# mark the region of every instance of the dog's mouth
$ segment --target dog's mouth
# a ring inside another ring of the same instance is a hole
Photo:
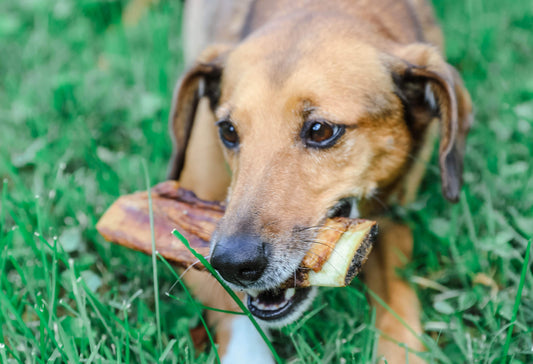
[[[245,301],[250,311],[255,317],[259,319],[267,326],[282,326],[292,322],[299,318],[312,302],[317,292],[317,287],[312,287],[296,288],[292,287],[286,288],[282,288],[289,283],[286,282],[279,287],[271,288],[264,290],[259,290],[247,289]],[[357,202],[355,198],[343,198],[328,211],[328,217],[333,217],[340,216],[353,218],[358,217]]]
[[[275,326],[284,325],[297,319],[308,307],[314,297],[316,289],[313,287],[307,287],[303,288],[277,288],[261,291],[247,290],[247,294],[246,301],[248,308],[253,315],[271,326]]]

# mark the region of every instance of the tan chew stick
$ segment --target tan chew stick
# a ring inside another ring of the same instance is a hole
[[[377,235],[377,223],[369,220],[343,218],[328,219],[317,235],[316,242],[302,259],[301,267],[309,269],[299,270],[293,282],[286,282],[286,286],[296,286],[300,287],[311,286],[319,286],[340,287],[347,286],[361,270],[371,251]]]
[[[205,269],[180,241],[170,233],[174,228],[181,232],[196,251],[204,256],[209,255],[209,241],[218,221],[224,215],[224,206],[219,203],[200,200],[191,192],[180,188],[176,181],[168,181],[159,184],[152,188],[152,204],[156,250],[166,259],[186,268],[191,267],[201,270]],[[335,218],[328,219],[317,235],[315,241],[305,256],[295,277],[291,278],[285,285],[302,287],[311,285],[324,286],[344,286],[350,283],[360,270],[372,248],[377,232],[376,222],[359,219]],[[147,191],[122,196],[106,211],[97,224],[97,230],[107,240],[151,255],[152,247],[148,197]]]
[[[191,192],[180,188],[178,183],[174,181],[167,181],[152,187],[152,205],[154,221],[155,242],[156,250],[166,259],[184,267],[188,267],[194,264],[194,268],[202,270],[206,268],[199,264],[195,264],[197,260],[171,232],[174,228],[181,232],[196,251],[204,256],[209,256],[209,241],[218,221],[224,215],[224,207],[217,203],[200,200]],[[119,197],[108,209],[97,223],[96,227],[100,234],[107,240],[151,255],[152,245],[149,212],[148,192],[138,192],[132,194]]]

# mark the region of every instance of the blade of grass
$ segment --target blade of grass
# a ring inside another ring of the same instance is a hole
[[[329,305],[325,303],[315,309],[307,313],[300,319],[296,322],[292,324],[289,331],[289,335],[292,336],[299,330],[312,318],[321,311]]]
[[[513,329],[516,321],[517,315],[521,300],[522,291],[525,283],[525,279],[529,263],[529,259],[531,247],[532,240],[530,239],[527,246],[519,283],[515,300],[510,324],[508,329],[503,351],[504,353],[501,359],[501,364],[505,364],[512,336]]]
[[[166,357],[169,353],[174,345],[177,341],[176,339],[175,339],[170,340],[170,341],[165,349],[159,358],[160,362],[164,362]]]
[[[86,364],[91,364],[96,358],[99,352],[100,347],[105,340],[107,339],[106,335],[103,335],[101,339],[98,343],[94,351],[92,351],[89,357],[86,362]]]
[[[158,352],[161,356],[162,350],[162,338],[160,317],[159,296],[156,252],[153,210],[151,192],[148,170],[145,159],[144,161],[143,159],[142,164],[144,171],[145,180],[148,196],[149,212],[150,230],[151,234],[152,254],[151,253],[152,260],[153,276],[154,294],[156,315],[157,337]]]
[[[201,310],[196,303],[185,284],[184,284],[179,276],[165,258],[156,252],[157,255],[164,265],[168,268],[178,281],[182,287],[188,298],[192,303],[205,329],[216,356],[217,363],[221,363],[215,343],[207,324],[204,318],[203,318]]]
[[[9,345],[4,343],[5,342],[0,342],[0,351],[3,351],[0,356],[0,357],[5,358],[3,357],[8,355],[6,355],[6,351],[12,360],[14,359],[17,363],[21,364],[25,364],[24,363],[14,350],[12,350]],[[3,363],[8,363],[4,358],[2,362]]]
[[[5,215],[7,196],[8,180],[4,178],[3,183],[2,192],[2,196],[0,204],[0,236],[1,238],[4,234],[4,229],[6,226],[5,219],[6,221],[6,215]]]
[[[107,308],[100,303],[97,296],[92,293],[85,283],[83,284],[85,291],[87,300],[100,320],[106,330],[110,336],[116,347],[117,363],[122,363],[122,343],[124,343],[126,354],[126,358],[125,362],[129,362],[129,349],[130,337],[134,338],[130,332],[127,322],[127,313],[125,313],[132,301],[141,294],[142,290],[138,290],[119,310],[124,313],[126,323],[124,323],[111,311],[107,310]],[[122,334],[120,338],[114,335],[110,323],[114,323],[116,327],[119,327]],[[105,321],[107,317],[110,322]]]
[[[7,241],[6,244],[3,248],[0,248],[0,272],[6,272],[5,268],[7,260],[8,250]],[[6,275],[2,274],[0,277],[0,291],[3,287],[3,282],[7,279]],[[1,330],[0,328],[0,332],[1,334]]]
[[[43,232],[42,228],[43,222],[42,213],[39,202],[40,202],[40,197],[35,195],[35,208],[37,221],[37,225],[38,231],[33,233],[38,239],[40,243],[38,250],[42,263],[42,267],[44,272],[42,273],[45,278],[50,276],[49,272],[48,261],[46,257],[46,251],[44,247],[43,240],[46,241],[43,236]],[[51,291],[50,280],[47,279],[45,283],[46,285],[46,291],[49,298],[51,295]]]
[[[0,359],[2,359],[0,362],[3,363],[11,363],[15,361],[20,364],[24,364],[24,363],[16,353],[16,352],[12,350],[9,346],[2,342],[0,342]],[[10,361],[7,360],[8,356]]]
[[[371,358],[370,362],[375,363],[377,362],[377,346],[378,342],[377,338],[377,334],[373,334],[375,335],[368,335],[367,344],[365,347],[366,354],[363,356],[368,359]],[[375,327],[376,323],[376,310],[374,306],[371,311],[371,318],[369,324],[370,326]]]
[[[69,270],[72,287],[72,290],[80,316],[81,320],[82,320],[84,329],[85,329],[91,352],[95,351],[96,345],[94,341],[93,332],[91,328],[91,322],[88,316],[86,308],[86,300],[83,289],[80,291],[78,286],[82,277],[76,278],[75,274],[74,261],[73,259],[69,259]]]
[[[0,356],[2,360],[3,363],[8,363],[6,352],[5,346],[6,347],[4,343],[0,343]]]
[[[198,302],[194,302],[199,308],[212,311],[236,315],[246,315],[244,312],[240,312],[227,310],[219,309],[212,307],[204,305]],[[182,299],[167,292],[166,291],[166,295],[174,300],[183,302],[186,301]]]
[[[48,302],[49,310],[49,318],[48,322],[51,323],[52,321],[53,315],[55,315],[56,304],[57,300],[57,291],[56,293],[57,278],[57,237],[54,236],[53,240],[54,242],[53,256],[52,265],[51,290],[52,290],[49,296],[49,304]]]
[[[479,252],[483,252],[480,248],[479,240],[477,235],[474,221],[469,203],[469,197],[463,189],[460,200],[461,206],[464,213],[462,217],[464,220],[467,228],[467,232],[470,240],[475,248]],[[486,260],[482,259],[481,260],[477,253],[475,256],[476,258],[475,262],[477,266],[472,270],[478,270],[482,267],[484,271],[488,268],[486,265]]]
[[[108,324],[107,321],[102,314],[98,308],[95,302],[95,300],[90,293],[90,290],[84,282],[83,281],[83,285],[86,295],[87,301],[90,305],[94,311],[97,317],[98,317],[104,328],[108,333],[113,341],[116,342],[118,341],[118,338],[114,335],[112,330]]]
[[[46,322],[45,319],[45,313],[37,308],[34,308],[34,312],[37,317],[38,317],[40,321],[40,325],[39,326],[41,330],[40,335],[41,338],[44,338],[45,336],[44,330],[46,330],[48,333],[49,338],[56,348],[61,355],[64,356],[66,355],[56,338],[53,331],[53,328],[50,322]]]
[[[21,315],[18,310],[14,307],[12,303],[9,299],[4,293],[4,292],[0,290],[0,308],[7,310],[3,314],[4,317],[10,317],[12,318],[11,322],[15,324],[24,335],[28,339],[35,342],[37,340],[34,334],[28,327],[25,323]]]
[[[126,306],[123,311],[124,325],[125,345],[125,362],[128,363],[130,362],[131,344],[129,330],[130,330],[129,325],[127,309]]]
[[[190,245],[185,237],[177,230],[173,230],[172,234],[178,238],[184,245],[209,271],[228,293],[237,304],[246,314],[272,353],[277,363],[282,363],[282,361],[275,350],[272,344],[251,313],[238,297],[226,284],[206,259],[200,254],[195,251]]]

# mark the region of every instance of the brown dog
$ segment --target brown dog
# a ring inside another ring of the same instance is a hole
[[[175,94],[171,122],[175,145],[170,175],[205,199],[227,199],[227,210],[212,239],[211,263],[235,290],[246,291],[245,299],[252,313],[267,326],[279,326],[295,320],[308,306],[314,295],[313,289],[277,289],[281,284],[296,271],[305,253],[314,242],[314,230],[330,215],[376,217],[394,203],[408,204],[414,197],[430,154],[436,130],[440,129],[439,159],[444,197],[455,202],[460,192],[464,142],[471,123],[471,100],[457,73],[441,56],[442,38],[429,5],[421,0],[382,0],[364,1],[342,0],[274,0],[234,1],[188,1],[185,17],[186,47],[189,57],[204,49],[179,83]],[[367,284],[416,332],[421,332],[417,297],[407,284],[396,276],[395,271],[411,254],[413,239],[409,229],[399,223],[381,219],[379,243],[366,267]],[[208,320],[215,327],[223,361],[231,363],[271,362],[269,353],[247,321],[241,317],[209,312]],[[190,272],[185,277],[199,299],[208,305],[235,311],[235,305],[210,277],[202,273]],[[377,325],[383,336],[404,343],[415,352],[425,350],[419,340],[387,311],[377,306]],[[390,362],[405,362],[405,350],[392,341],[380,338],[378,351]],[[410,354],[410,363],[419,359]]]

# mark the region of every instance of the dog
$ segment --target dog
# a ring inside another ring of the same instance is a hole
[[[192,0],[185,3],[185,51],[189,67],[178,82],[173,98],[170,125],[174,146],[169,175],[204,199],[226,201],[227,209],[212,238],[210,261],[213,266],[246,303],[259,322],[266,327],[280,326],[296,320],[308,307],[316,293],[314,288],[280,289],[280,285],[294,274],[307,250],[314,242],[316,229],[327,217],[344,216],[377,219],[380,229],[378,241],[365,268],[367,283],[407,325],[402,324],[388,311],[377,305],[378,351],[389,363],[401,363],[406,361],[405,348],[396,344],[403,343],[410,348],[409,363],[422,361],[416,353],[425,349],[416,334],[422,333],[416,293],[395,274],[411,256],[414,239],[408,226],[384,216],[391,206],[408,204],[414,200],[435,142],[439,138],[439,162],[443,196],[454,203],[459,199],[465,141],[472,122],[472,101],[458,73],[442,57],[443,39],[430,5],[423,0],[240,0]],[[270,353],[246,317],[210,311],[206,317],[215,331],[223,363],[273,362]],[[184,278],[196,297],[206,305],[227,310],[239,309],[209,274],[189,271]]]

